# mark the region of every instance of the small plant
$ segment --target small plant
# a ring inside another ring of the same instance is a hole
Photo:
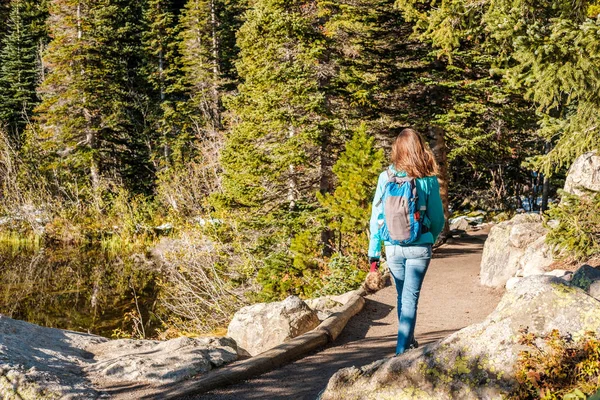
[[[522,329],[519,344],[527,346],[527,350],[521,351],[518,357],[516,372],[516,379],[519,385],[509,397],[511,399],[540,399],[544,400],[573,399],[585,399],[589,396],[595,394],[600,388],[600,341],[594,332],[587,332],[576,341],[569,335],[560,334],[558,330],[554,330],[544,335],[538,335]]]
[[[318,296],[341,294],[358,288],[365,279],[366,273],[364,270],[358,269],[356,264],[348,257],[340,254],[336,254],[331,259],[328,265],[329,269],[329,273],[324,278],[324,285],[317,293]]]
[[[563,256],[569,257],[581,261],[588,259],[593,256],[600,253],[600,194],[597,193],[589,196],[581,196],[581,197],[563,192],[561,204],[552,207],[548,212],[548,217],[559,221],[558,225],[549,232],[547,241]]]

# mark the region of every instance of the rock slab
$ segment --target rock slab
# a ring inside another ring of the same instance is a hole
[[[515,388],[515,367],[519,352],[524,348],[517,343],[522,327],[528,327],[531,333],[545,334],[556,328],[563,334],[571,334],[575,337],[589,330],[600,333],[600,302],[590,296],[581,289],[559,278],[537,275],[524,278],[510,291],[506,293],[497,308],[485,321],[465,328],[440,341],[406,353],[397,357],[381,360],[361,368],[352,367],[340,370],[331,378],[326,389],[321,396],[321,400],[348,399],[434,399],[439,400],[462,399],[490,399],[503,398]]]
[[[545,243],[545,237],[547,230],[543,225],[541,216],[534,214],[518,214],[513,218],[492,227],[484,246],[480,271],[480,281],[482,285],[492,287],[503,287],[509,279],[515,276],[527,276],[542,273],[546,267],[553,263],[552,253]]]
[[[86,377],[83,369],[92,362],[93,355],[84,349],[88,346],[108,341],[108,339],[92,335],[57,329],[43,327],[22,321],[16,320],[0,315],[0,392],[5,399],[18,399],[63,398],[67,399],[90,398],[95,398],[100,395]]]
[[[206,371],[237,359],[236,343],[230,338],[191,338],[183,337],[163,342],[158,341],[125,339],[111,340],[95,335],[44,327],[0,315],[0,398],[25,400],[34,399],[95,399],[104,395],[94,387],[93,382],[100,380],[139,383],[162,383],[175,382]]]
[[[343,304],[335,300],[330,296],[325,296],[317,298],[305,300],[305,302],[309,307],[311,309],[317,312],[318,319],[322,321],[324,320],[343,307]]]
[[[597,192],[600,192],[600,156],[596,151],[586,153],[577,158],[570,168],[565,183],[564,190],[569,193],[581,196],[586,194],[586,190]]]
[[[244,307],[235,314],[228,327],[228,336],[234,339],[241,353],[246,353],[252,356],[259,354],[284,342],[316,328],[320,322],[317,313],[299,298],[295,296],[291,296],[280,302],[266,303],[260,303]]]
[[[87,349],[94,354],[94,363],[88,368],[87,372],[115,382],[134,382],[165,383],[177,382],[236,360],[238,356],[236,342],[229,338],[195,338],[182,337],[164,341],[122,339],[109,341],[92,346]]]

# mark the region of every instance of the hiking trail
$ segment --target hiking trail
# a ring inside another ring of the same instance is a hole
[[[338,339],[323,349],[273,371],[239,384],[215,390],[206,394],[185,397],[186,400],[208,400],[275,399],[314,400],[325,387],[331,376],[342,367],[361,366],[394,355],[397,334],[396,291],[391,283],[377,293],[365,297],[366,303],[364,309],[351,319]],[[416,329],[416,337],[421,345],[441,339],[464,327],[481,321],[493,311],[502,296],[503,291],[480,286],[478,276],[483,246],[486,236],[485,231],[479,231],[462,238],[452,239],[436,250],[425,279],[420,297]]]

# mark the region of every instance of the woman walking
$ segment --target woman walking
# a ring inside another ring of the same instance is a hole
[[[444,215],[437,177],[438,167],[433,155],[419,134],[411,129],[404,129],[395,140],[392,146],[391,163],[388,169],[380,174],[373,203],[370,227],[369,259],[372,271],[378,267],[381,254],[381,242],[384,241],[386,259],[397,290],[398,333],[396,354],[400,354],[411,348],[418,346],[414,338],[418,301],[422,283],[431,259],[433,244],[444,227]],[[390,200],[393,196],[387,196],[392,185],[399,194],[398,188],[402,185],[409,185],[403,193],[408,193],[406,200]],[[416,205],[411,211],[407,203],[411,203],[413,198]],[[397,232],[403,230],[408,236],[398,237]],[[398,216],[392,213],[406,213]]]

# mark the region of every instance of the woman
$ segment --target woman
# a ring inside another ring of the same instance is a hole
[[[396,355],[418,345],[414,339],[418,300],[423,280],[431,259],[432,247],[444,226],[444,215],[437,177],[438,167],[433,155],[419,134],[411,129],[404,129],[395,140],[392,146],[390,171],[392,176],[415,178],[418,200],[418,209],[426,215],[421,215],[423,228],[417,240],[407,245],[393,245],[389,242],[384,242],[386,259],[397,290],[397,310],[399,322]],[[381,199],[386,185],[390,179],[387,170],[380,174],[374,199],[370,224],[370,241],[368,253],[372,270],[378,266],[381,253],[380,225],[384,219],[384,205]]]

